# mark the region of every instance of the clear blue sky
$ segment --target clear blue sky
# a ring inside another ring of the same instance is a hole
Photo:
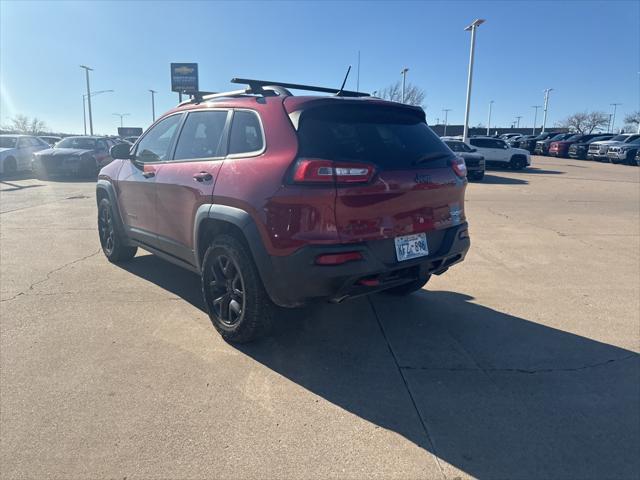
[[[451,108],[449,123],[463,123],[470,34],[462,29],[477,16],[488,20],[478,31],[470,124],[486,123],[489,99],[495,100],[492,124],[509,125],[517,114],[522,116],[521,125],[533,124],[533,105],[543,104],[543,88],[552,87],[548,126],[580,109],[611,111],[610,103],[620,103],[617,125],[621,125],[624,114],[640,109],[640,1],[413,2],[213,2],[23,2],[0,0],[0,74],[1,88],[0,123],[5,124],[15,113],[41,117],[54,131],[82,132],[82,95],[85,91],[84,72],[78,64],[92,65],[91,90],[116,90],[93,99],[95,132],[113,134],[120,121],[112,112],[132,113],[125,125],[147,127],[151,121],[150,88],[158,90],[156,109],[160,114],[176,104],[178,95],[170,92],[169,62],[199,62],[201,90],[217,90],[233,88],[227,81],[234,76],[338,86],[348,65],[357,63],[357,51],[361,51],[360,90],[373,91],[399,80],[402,66],[410,67],[407,79],[425,90],[428,120],[433,124],[443,108]],[[348,86],[355,89],[356,75],[352,74]]]

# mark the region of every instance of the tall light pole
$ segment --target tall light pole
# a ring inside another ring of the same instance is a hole
[[[491,100],[489,103],[488,119],[487,126],[487,131],[486,135],[489,136],[490,134],[491,119],[492,111],[492,106],[494,102],[494,100]]]
[[[80,69],[81,68],[85,69],[86,79],[87,97],[89,117],[90,133],[92,136],[93,134],[92,112],[91,103],[90,83],[89,80],[89,71],[93,71],[93,69],[89,67],[84,65],[80,65]]]
[[[113,113],[114,116],[116,116],[120,117],[120,122],[122,128],[123,126],[123,118],[130,115],[130,113]]]
[[[516,117],[517,124],[516,128],[519,128],[520,124],[520,118],[521,120],[522,116],[516,116],[515,119]]]
[[[535,135],[536,126],[537,120],[537,112],[540,107],[541,109],[541,106],[537,105],[533,105],[535,106],[530,107],[535,109],[533,127],[532,134]]]
[[[158,92],[152,89],[148,89],[151,94],[152,115],[152,117],[153,122],[155,122],[155,99],[154,95]]]
[[[552,88],[548,88],[544,90],[545,96],[544,95],[543,123],[541,133],[545,133],[546,122],[547,118],[548,104],[549,93],[553,90]]]
[[[445,109],[441,110],[443,111],[445,115],[444,124],[444,131],[443,136],[447,136],[446,135],[448,120],[448,112],[452,110],[450,109]]]
[[[87,133],[86,124],[86,108],[85,106],[86,102],[87,94],[82,94],[83,100],[83,115],[84,131],[84,135],[88,134]],[[90,93],[90,96],[96,96],[100,94],[105,93],[114,92],[114,90],[102,90],[100,91],[95,91]]]
[[[476,19],[468,26],[463,30],[467,31],[471,31],[471,42],[469,62],[468,73],[468,78],[466,98],[466,104],[464,122],[463,141],[467,143],[468,137],[468,127],[470,108],[471,93],[473,72],[475,42],[475,38],[477,27],[486,21],[483,19]]]
[[[611,103],[610,105],[614,107],[612,117],[611,123],[611,127],[609,133],[613,133],[615,128],[615,120],[617,108],[617,106],[623,105],[620,103]]]
[[[403,78],[402,81],[402,90],[401,103],[404,103],[405,101],[405,89],[406,73],[410,70],[406,67],[404,67],[400,72]]]

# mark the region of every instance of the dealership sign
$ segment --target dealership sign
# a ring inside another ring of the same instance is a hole
[[[177,92],[188,94],[198,92],[198,63],[171,63],[171,90]]]

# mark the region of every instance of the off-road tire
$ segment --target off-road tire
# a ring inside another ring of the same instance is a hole
[[[214,238],[205,253],[202,264],[201,283],[204,302],[212,324],[225,340],[234,343],[248,343],[268,333],[271,327],[276,308],[266,292],[250,252],[244,242],[232,235],[222,234]]]
[[[109,261],[113,263],[119,263],[129,261],[136,255],[137,247],[128,246],[126,241],[119,232],[115,222],[114,211],[113,207],[107,198],[103,198],[99,203],[98,208],[98,229],[100,241],[103,252]]]
[[[429,280],[431,276],[430,275],[425,278],[418,279],[412,282],[388,289],[383,291],[383,293],[396,296],[405,296],[413,293],[422,289],[426,285]]]

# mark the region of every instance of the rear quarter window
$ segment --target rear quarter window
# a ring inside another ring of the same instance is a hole
[[[451,151],[431,130],[419,114],[391,108],[382,108],[378,106],[326,106],[313,108],[302,113],[298,130],[299,146],[299,157],[319,158],[337,161],[351,161],[371,163],[382,169],[398,169],[411,168],[420,160],[432,157],[434,162],[453,155]],[[421,162],[419,169],[427,165]]]

